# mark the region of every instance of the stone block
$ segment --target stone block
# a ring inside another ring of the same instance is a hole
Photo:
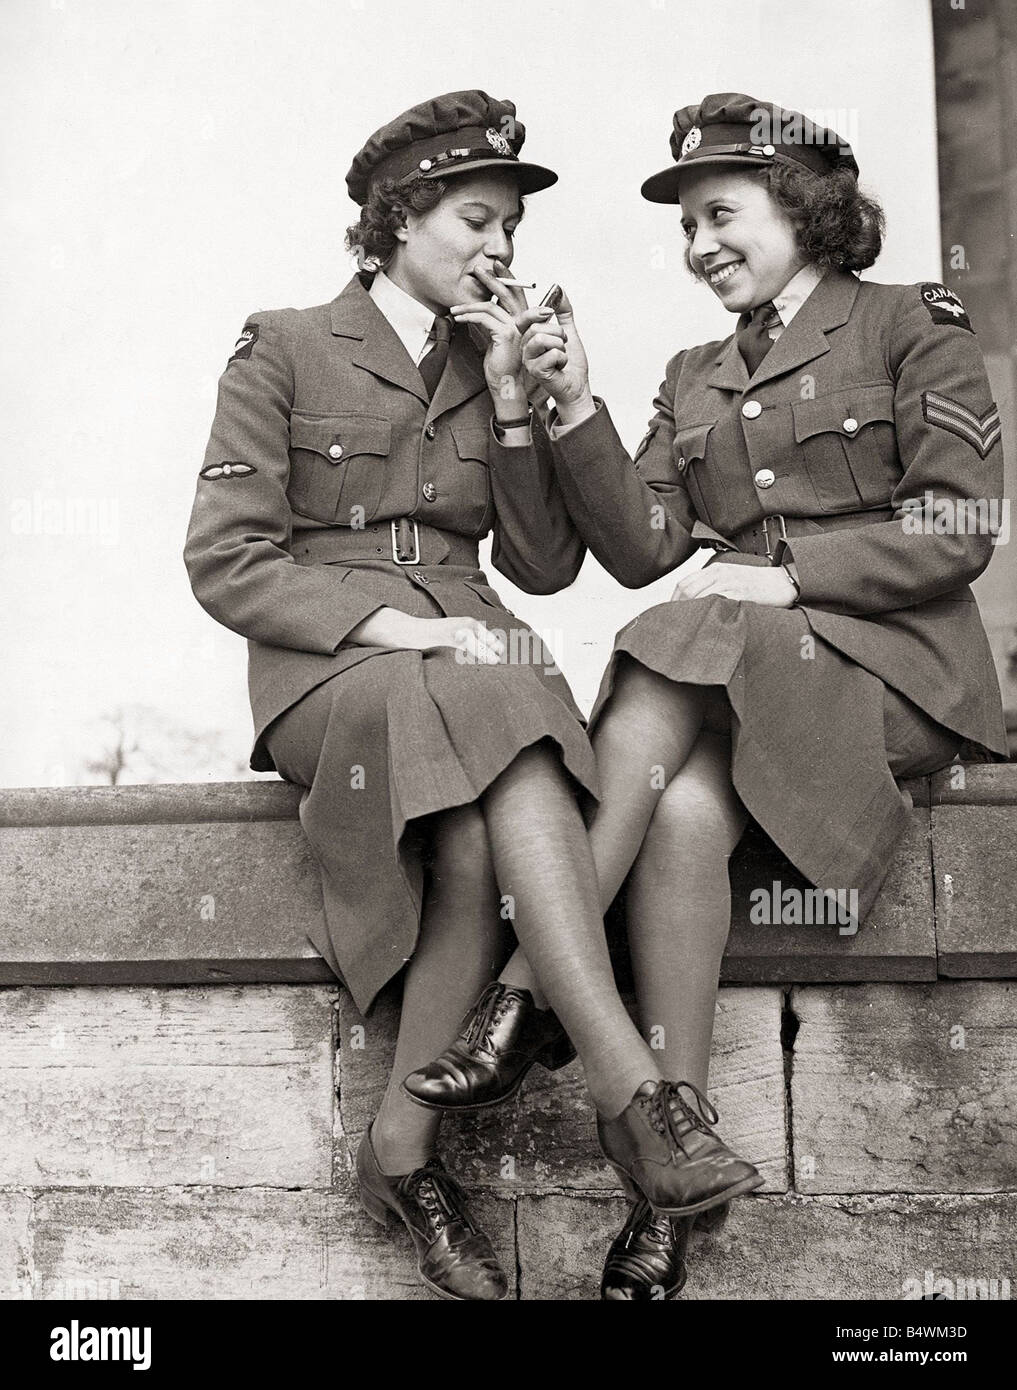
[[[1017,807],[1000,804],[940,805],[933,808],[933,855],[936,891],[936,931],[940,974],[953,977],[1017,977]]]
[[[1017,1035],[1014,1025],[1017,983],[940,981],[933,985],[876,984],[851,987],[804,987],[793,990],[792,1003],[799,1020],[792,1068],[792,1116],[795,1186],[804,1193],[970,1193],[1017,1189]]]
[[[416,1300],[435,1297],[417,1280],[415,1256],[408,1232],[393,1218],[383,1229],[363,1212],[348,1184],[335,1192],[250,1189],[130,1191],[124,1189],[55,1191],[38,1195],[36,1216],[35,1259],[39,1297],[61,1297],[60,1289],[90,1282],[122,1299]],[[515,1293],[514,1217],[512,1203],[481,1197],[472,1204],[473,1214],[490,1236]]]
[[[723,981],[807,982],[825,980],[927,980],[936,978],[936,953],[929,839],[929,810],[917,804],[911,815],[910,826],[897,851],[873,908],[854,934],[842,934],[839,925],[754,924],[750,919],[751,892],[778,883],[780,891],[789,887],[806,890],[811,887],[760,831],[750,828],[732,861],[732,928],[722,966]]]
[[[306,935],[322,914],[319,872],[298,821],[269,820],[213,823],[19,826],[0,829],[0,984],[142,982],[181,983],[195,981],[335,979]]]
[[[0,992],[0,1185],[66,1186],[100,1184],[112,1186],[298,1184],[327,1186],[331,1178],[333,1097],[332,993],[322,986],[197,986],[185,989],[143,988],[12,989]]]
[[[1017,1199],[1014,1195],[899,1197],[753,1197],[733,1201],[729,1219],[718,1233],[693,1232],[688,1254],[689,1278],[680,1300],[901,1300],[922,1298],[927,1288],[954,1298],[1010,1299],[1017,1288]],[[521,1297],[528,1300],[596,1300],[606,1251],[626,1216],[623,1201],[585,1196],[520,1196],[517,1215]]]
[[[30,1193],[15,1191],[0,1192],[0,1301],[30,1298],[34,1292],[31,1227],[33,1203]]]

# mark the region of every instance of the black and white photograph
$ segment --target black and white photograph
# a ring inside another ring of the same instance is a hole
[[[1010,0],[524,0],[497,7],[438,0],[0,0],[3,737],[0,741],[0,1297],[4,1335],[28,1337],[25,1302],[42,1304],[31,1364],[168,1372],[192,1313],[281,1337],[304,1303],[673,1301],[665,1327],[751,1365],[762,1334],[793,1339],[809,1304],[812,1366],[954,1362],[990,1369],[991,1304],[1012,1301],[1017,1277],[1017,574],[1010,511],[1017,465],[1017,6]]]

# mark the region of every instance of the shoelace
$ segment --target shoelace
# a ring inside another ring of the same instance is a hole
[[[678,1148],[683,1149],[682,1139],[693,1129],[712,1135],[711,1126],[719,1122],[719,1114],[703,1093],[693,1083],[686,1081],[676,1083],[661,1079],[656,1086],[652,1095],[640,1097],[640,1102],[646,1105],[650,1122],[657,1133],[668,1136]],[[682,1088],[687,1088],[696,1097],[702,1113],[695,1111],[682,1094]]]
[[[442,1168],[425,1167],[411,1175],[412,1181],[407,1181],[406,1188],[413,1192],[427,1219],[429,1225],[437,1236],[442,1232],[451,1219],[461,1220],[472,1233],[477,1230],[469,1216],[465,1204],[465,1194],[455,1179]]]
[[[644,1236],[648,1236],[656,1243],[665,1247],[674,1241],[673,1227],[669,1216],[655,1211],[645,1200],[633,1212],[631,1225],[624,1242],[624,1248],[628,1249],[632,1242],[636,1237],[637,1231]]]
[[[490,1049],[493,1030],[508,1007],[505,988],[496,980],[486,988],[475,1008],[464,1038],[466,1047],[472,1051]]]

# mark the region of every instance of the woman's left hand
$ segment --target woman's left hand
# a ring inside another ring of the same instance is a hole
[[[542,322],[551,317],[552,310],[538,307],[528,308],[522,290],[504,286],[499,276],[480,269],[474,272],[496,297],[494,301],[483,301],[451,306],[450,311],[457,324],[477,324],[487,341],[484,363],[485,378],[497,410],[500,405],[503,418],[515,418],[525,413],[528,403],[521,348],[522,335],[531,324]],[[507,273],[508,267],[497,261],[496,268]]]
[[[717,594],[738,601],[752,602],[774,607],[791,608],[797,597],[795,586],[782,566],[764,566],[716,562],[680,578],[672,596],[672,602]]]

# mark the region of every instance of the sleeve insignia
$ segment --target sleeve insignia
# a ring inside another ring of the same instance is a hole
[[[633,463],[637,465],[648,449],[657,432],[658,425],[653,423],[647,431],[637,448],[633,457]]]
[[[969,442],[983,460],[1000,439],[1001,427],[999,412],[995,404],[981,417],[958,402],[933,391],[924,391],[921,397],[923,415],[926,422],[944,429]]]
[[[926,282],[920,286],[922,300],[934,323],[941,324],[953,324],[973,333],[973,327],[958,295],[941,283]]]
[[[213,481],[217,480],[248,477],[258,471],[256,467],[245,462],[239,461],[225,461],[218,464],[210,464],[201,469],[199,475],[202,479]]]
[[[259,335],[259,325],[255,323],[249,323],[244,325],[241,333],[236,342],[233,353],[228,360],[227,366],[236,361],[249,358]]]

